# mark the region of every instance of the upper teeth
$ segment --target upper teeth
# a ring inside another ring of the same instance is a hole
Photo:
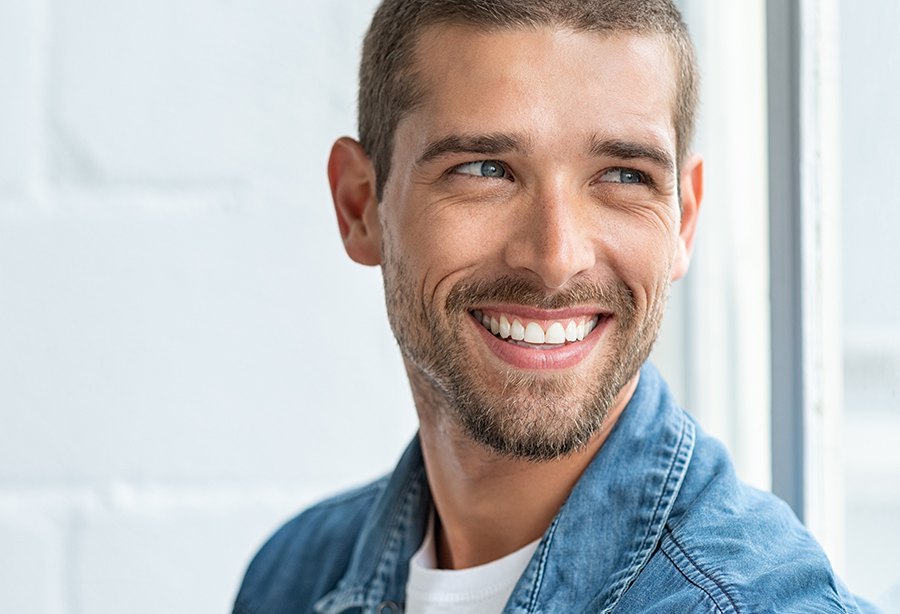
[[[598,316],[577,318],[565,320],[541,322],[524,320],[504,314],[489,314],[476,310],[472,314],[487,329],[493,334],[505,339],[522,342],[533,345],[559,345],[569,342],[581,341],[597,326]]]

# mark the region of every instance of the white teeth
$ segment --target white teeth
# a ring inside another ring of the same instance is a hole
[[[547,329],[545,337],[545,343],[550,344],[563,344],[566,340],[566,333],[561,323],[555,322]]]
[[[475,309],[472,313],[473,317],[494,335],[507,340],[522,342],[529,345],[546,345],[550,346],[563,345],[567,342],[581,341],[597,327],[600,318],[596,317],[587,320],[569,320],[567,324],[559,321],[550,323],[545,332],[540,323],[532,321],[524,323],[518,319],[510,320],[506,315],[492,316]]]
[[[504,339],[508,339],[511,334],[511,326],[509,320],[504,316],[502,314],[499,323],[499,332],[500,336]]]
[[[522,324],[518,319],[515,319],[512,324],[511,329],[511,336],[513,340],[519,341],[524,340],[525,334],[525,329]]]
[[[524,339],[525,342],[533,344],[545,344],[545,334],[542,328],[536,323],[532,322],[527,325],[525,330]]]

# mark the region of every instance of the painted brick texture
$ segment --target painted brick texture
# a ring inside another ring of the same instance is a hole
[[[0,2],[0,601],[10,614],[194,613],[227,611],[249,557],[276,526],[317,498],[387,472],[416,427],[401,364],[384,316],[378,271],[352,265],[342,251],[325,178],[326,155],[335,136],[355,133],[355,83],[359,45],[375,1],[295,2],[264,0],[128,2]]]

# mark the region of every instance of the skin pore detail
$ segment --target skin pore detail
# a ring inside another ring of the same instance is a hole
[[[419,436],[438,520],[438,560],[441,567],[463,568],[495,560],[540,537],[628,403],[662,320],[671,281],[684,273],[696,206],[680,207],[671,106],[674,77],[666,42],[656,37],[590,34],[551,27],[483,34],[450,25],[426,31],[418,57],[418,74],[443,76],[429,81],[423,102],[400,121],[395,134],[391,170],[380,201],[361,206],[362,233],[345,244],[358,261],[381,264],[389,321],[403,356],[420,422]],[[346,183],[348,192],[370,184],[374,173],[368,165]]]
[[[635,126],[583,125],[584,108],[548,111],[571,86],[548,90],[511,84],[506,72],[497,75],[501,86],[491,82],[490,74],[455,74],[455,68],[468,66],[469,54],[443,55],[440,69],[422,71],[426,74],[447,74],[454,90],[432,83],[425,103],[399,124],[391,179],[379,206],[384,233],[382,265],[391,324],[406,358],[452,399],[453,410],[470,435],[496,452],[545,461],[583,446],[622,386],[635,374],[651,348],[658,327],[659,310],[645,311],[664,303],[672,270],[663,269],[651,288],[633,288],[608,266],[615,263],[603,253],[621,251],[622,246],[611,243],[638,225],[643,235],[654,237],[653,250],[673,253],[678,207],[675,197],[673,130],[665,90],[648,81],[644,85],[656,92],[648,98],[662,111],[652,123],[634,119]],[[612,44],[613,38],[555,30],[548,36],[534,36],[553,50],[583,43]],[[582,320],[561,322],[551,331],[555,309],[583,309]],[[545,346],[548,333],[577,340],[583,325],[582,342],[566,341],[551,348],[509,344],[509,340]],[[495,308],[497,332],[486,339],[483,310]],[[599,337],[583,356],[550,357]],[[513,106],[497,94],[505,84],[526,104]],[[475,90],[481,80],[490,92],[472,106],[467,90]],[[450,39],[472,37],[473,34],[457,27],[439,30]],[[501,176],[482,176],[474,172],[479,164],[502,170]],[[480,39],[479,42],[513,39],[528,33],[512,32]],[[651,326],[638,326],[632,314],[644,311]],[[492,342],[510,327],[505,349]],[[639,39],[652,48],[666,45],[654,39]],[[495,44],[489,52],[503,57],[507,50]],[[567,125],[564,135],[555,134],[554,124]],[[538,117],[516,117],[530,107]],[[426,47],[433,50],[441,44],[433,39]],[[520,310],[534,309],[529,321]],[[668,62],[656,62],[671,74]],[[629,37],[623,45],[630,48],[636,45]],[[520,72],[533,80],[534,70]],[[406,300],[419,294],[423,302]],[[540,350],[540,359],[526,355]]]
[[[488,134],[454,134],[440,137],[424,145],[425,151],[416,161],[410,181],[437,186],[445,183],[451,192],[460,188],[451,182],[462,180],[499,180],[506,183],[519,183],[526,187],[533,178],[524,172],[519,173],[513,162],[530,154],[533,137],[500,133]],[[603,184],[620,184],[649,189],[654,195],[665,198],[678,193],[677,168],[674,157],[652,139],[629,141],[595,134],[584,138],[584,157],[595,161],[600,169],[592,175],[581,178],[585,184],[599,187]],[[490,187],[483,184],[480,189]]]
[[[503,278],[490,282],[458,284],[448,295],[445,313],[424,311],[408,300],[412,295],[407,265],[393,260],[398,257],[388,250],[385,255],[385,288],[392,327],[407,361],[448,400],[440,406],[464,427],[468,436],[497,453],[539,461],[555,459],[585,445],[602,422],[617,393],[634,374],[649,352],[649,343],[625,343],[615,326],[610,326],[594,344],[606,342],[622,347],[614,364],[606,364],[607,377],[597,377],[587,382],[564,369],[556,368],[549,375],[540,367],[518,369],[515,361],[488,348],[478,339],[479,350],[491,356],[496,366],[492,378],[483,370],[474,371],[467,366],[473,361],[467,347],[459,343],[458,336],[484,327],[471,316],[471,306],[492,303],[520,305],[595,305],[586,311],[605,314],[604,319],[629,328],[634,326],[632,299],[625,287],[608,288],[580,282],[571,286],[567,292],[547,299],[544,292],[521,279]],[[550,352],[516,347],[522,353],[540,354],[542,359]],[[571,347],[590,344],[587,336],[584,341]],[[566,352],[565,346],[552,352]]]
[[[486,134],[484,135],[451,135],[442,137],[426,145],[424,153],[416,160],[416,166],[420,168],[434,162],[458,155],[487,158],[512,153],[528,153],[530,139],[504,134]],[[645,164],[651,164],[668,180],[674,179],[676,165],[672,156],[663,148],[650,143],[632,142],[594,135],[589,142],[588,154],[600,159],[607,158],[631,162],[640,161]],[[499,160],[483,159],[465,163],[459,166],[478,165],[488,162],[503,169],[503,163]],[[644,174],[639,171],[647,181],[652,181],[649,174]],[[508,170],[502,178],[509,178]],[[611,170],[635,170],[623,168]]]

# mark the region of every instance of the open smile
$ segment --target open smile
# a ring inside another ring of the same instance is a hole
[[[488,347],[502,360],[519,368],[535,370],[569,368],[585,358],[599,341],[606,324],[612,318],[611,314],[582,312],[550,313],[527,309],[514,308],[515,312],[501,308],[482,308],[469,311]]]
[[[576,343],[581,341],[595,329],[602,315],[598,314],[591,316],[586,315],[556,320],[534,320],[496,311],[474,310],[472,314],[476,321],[481,322],[483,327],[499,338],[524,347],[532,347],[536,349],[550,349],[570,343]]]

